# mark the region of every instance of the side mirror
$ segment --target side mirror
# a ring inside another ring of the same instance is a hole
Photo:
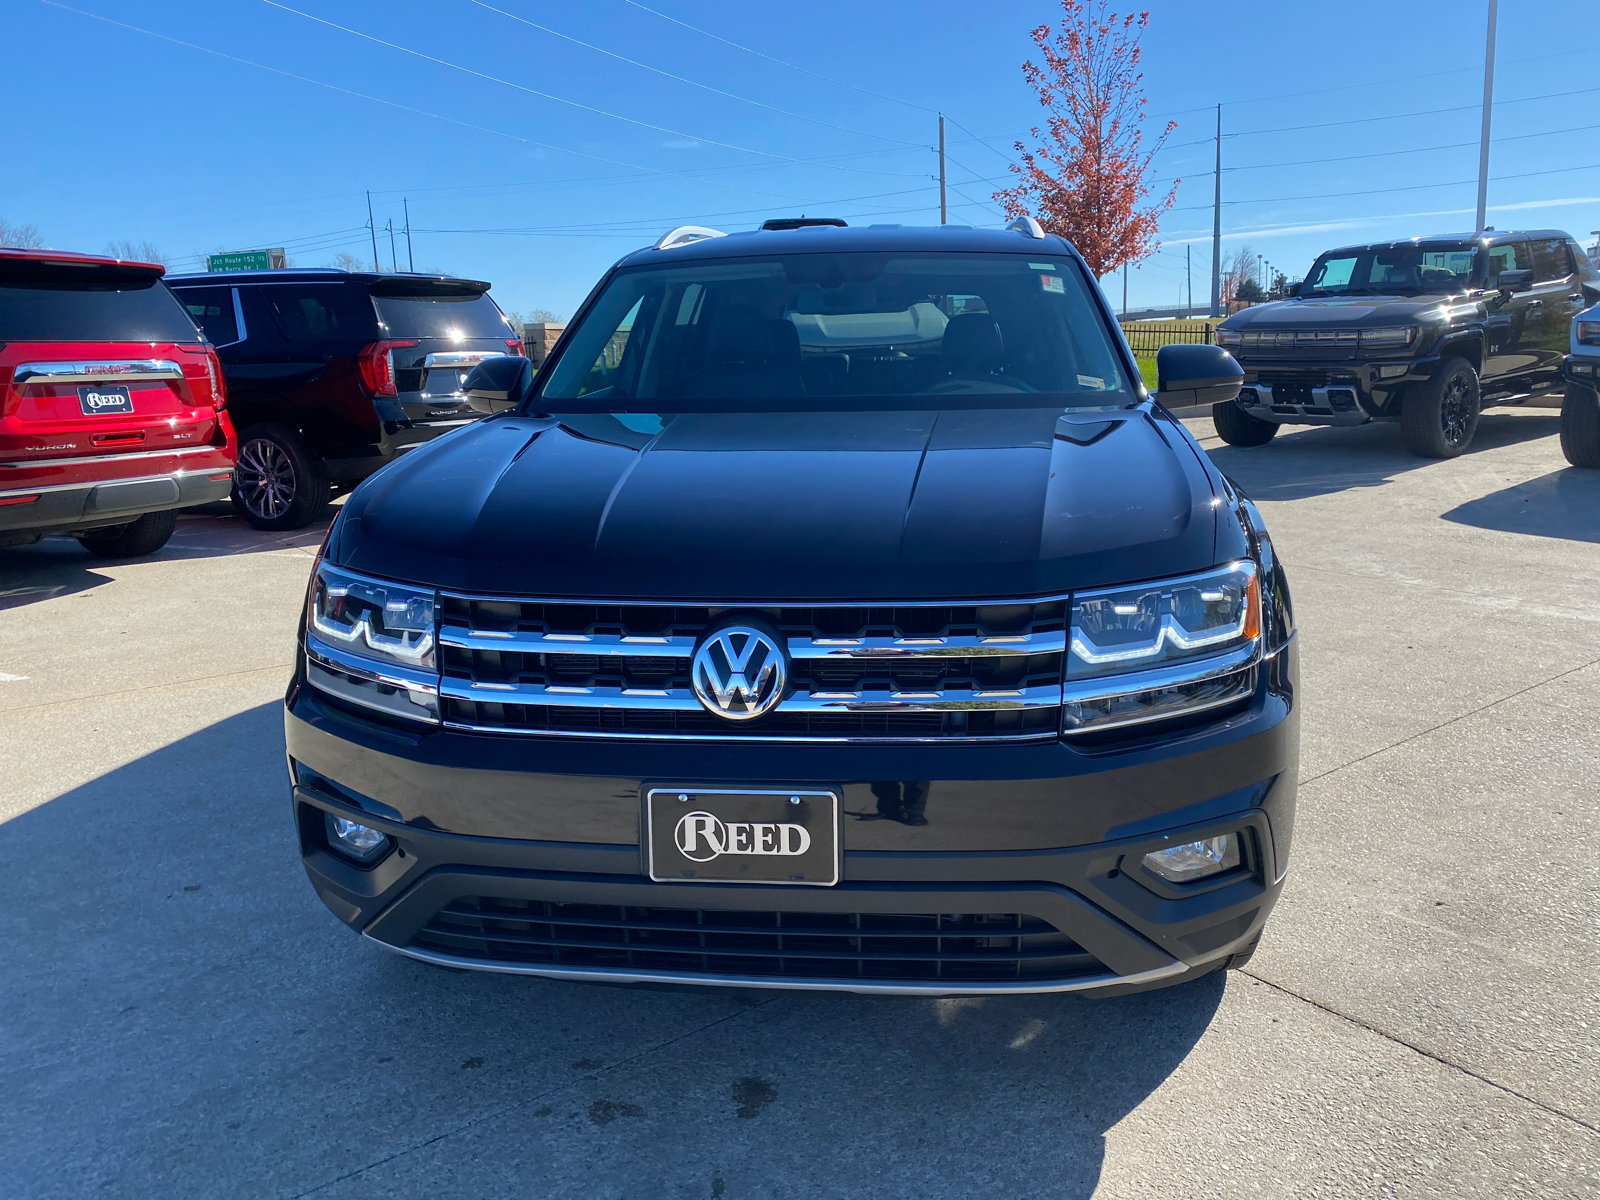
[[[1244,371],[1228,351],[1216,345],[1173,344],[1160,347],[1157,354],[1158,398],[1168,409],[1236,400],[1243,382]]]
[[[1516,269],[1514,270],[1502,270],[1497,278],[1496,285],[1497,290],[1504,295],[1509,295],[1515,292],[1530,290],[1533,274],[1532,269]]]
[[[471,371],[463,385],[469,406],[476,412],[490,414],[513,410],[524,401],[530,392],[535,371],[531,361],[523,356],[507,355],[486,359]]]

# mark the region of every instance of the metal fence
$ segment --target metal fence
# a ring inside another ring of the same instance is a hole
[[[1161,346],[1172,344],[1212,344],[1215,340],[1215,330],[1220,321],[1132,321],[1122,324],[1122,330],[1135,354],[1141,357],[1154,357]]]

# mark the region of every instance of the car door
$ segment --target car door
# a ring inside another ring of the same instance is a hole
[[[1535,369],[1534,386],[1549,388],[1559,386],[1562,359],[1567,349],[1571,324],[1576,315],[1586,307],[1576,264],[1565,239],[1560,237],[1531,239],[1530,244],[1533,261],[1534,285],[1528,322],[1529,340],[1538,359]]]
[[[1521,393],[1529,391],[1538,356],[1528,325],[1530,314],[1538,310],[1528,302],[1534,297],[1531,289],[1488,299],[1485,326],[1487,345],[1482,378],[1485,395]],[[1493,244],[1488,250],[1487,287],[1496,288],[1501,271],[1532,269],[1532,254],[1526,239]]]

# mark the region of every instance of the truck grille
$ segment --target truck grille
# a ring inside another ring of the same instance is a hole
[[[531,900],[464,896],[439,911],[409,943],[414,948],[490,962],[672,974],[831,980],[871,980],[904,982],[1058,980],[1106,973],[1100,962],[1048,922],[1026,914],[914,914],[721,911],[568,904]]]
[[[838,739],[973,739],[1053,737],[1059,728],[1066,615],[1065,600],[981,605],[817,606],[724,609],[701,606],[583,604],[446,596],[441,597],[441,700],[447,725],[525,734],[791,740]],[[727,617],[756,620],[778,632],[787,654],[788,686],[784,700],[767,716],[732,722],[705,710],[690,683],[691,658],[704,633]]]

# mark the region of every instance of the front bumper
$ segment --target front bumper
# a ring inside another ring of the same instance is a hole
[[[104,460],[79,473],[68,466],[41,476],[37,486],[22,486],[0,471],[0,532],[57,534],[127,523],[147,513],[226,500],[232,490],[233,462],[219,451],[203,451],[196,457],[184,457],[178,467],[153,473],[138,473],[138,467],[153,465],[131,461]],[[79,477],[67,483],[54,480],[75,475]],[[171,465],[169,461],[154,463],[157,468]],[[178,456],[162,453],[162,461]]]
[[[1387,360],[1309,360],[1238,359],[1246,374],[1237,404],[1251,415],[1273,423],[1351,426],[1392,415],[1390,404],[1407,384],[1425,382],[1440,360],[1437,356]]]
[[[1588,354],[1569,354],[1563,357],[1562,377],[1565,382],[1595,389],[1600,389],[1600,348]]]
[[[1217,968],[1257,936],[1283,886],[1292,834],[1299,755],[1293,641],[1265,664],[1257,694],[1242,709],[1186,732],[1079,749],[1058,741],[998,746],[694,744],[625,740],[603,743],[445,731],[417,734],[381,725],[296,679],[287,698],[286,735],[303,863],[319,896],[350,927],[395,951],[447,965],[561,978],[948,995],[1070,991],[1107,995],[1181,982]],[[715,785],[828,783],[841,790],[845,814],[841,883],[825,888],[650,881],[641,845],[642,794],[662,778]],[[1141,866],[1145,852],[1225,832],[1239,832],[1247,849],[1243,867],[1215,879],[1178,888]],[[1028,928],[1048,928],[1064,965],[1059,975],[961,976],[1013,957],[1007,933],[990,936],[998,913]],[[326,813],[381,829],[393,845],[374,865],[360,866],[329,846]],[[910,953],[871,930],[931,921],[961,953]],[[792,948],[823,945],[834,968]]]

